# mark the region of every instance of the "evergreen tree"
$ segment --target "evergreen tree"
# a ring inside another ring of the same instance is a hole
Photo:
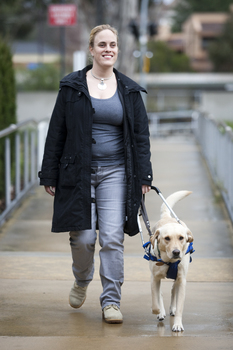
[[[11,52],[9,48],[5,42],[0,39],[0,130],[7,128],[11,123],[16,123],[16,97],[15,84],[14,73],[13,69]],[[0,140],[0,198],[3,198],[4,190],[4,168],[5,170],[4,161],[4,143],[5,141],[3,137]]]
[[[7,127],[12,123],[16,123],[16,101],[15,80],[13,66],[12,61],[12,57],[10,49],[4,41],[0,39],[0,130],[1,130]]]

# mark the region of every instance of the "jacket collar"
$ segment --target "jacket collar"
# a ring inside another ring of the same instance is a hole
[[[69,86],[77,90],[84,90],[88,91],[86,79],[86,75],[87,71],[91,69],[93,65],[89,65],[84,68],[84,69],[77,71],[71,73],[64,77],[60,82],[60,87],[65,86]],[[119,85],[121,85],[128,92],[135,92],[140,91],[147,92],[146,90],[131,79],[118,71],[114,67],[114,72],[116,75],[117,80]]]
[[[128,92],[136,92],[140,91],[148,93],[147,92],[143,87],[142,87],[134,81],[125,75],[118,71],[114,68],[114,72],[116,75],[118,82],[124,86],[124,88],[128,90]]]

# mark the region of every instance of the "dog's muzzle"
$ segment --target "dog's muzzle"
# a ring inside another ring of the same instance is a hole
[[[173,256],[173,258],[179,258],[180,256],[180,250],[176,249],[175,248],[172,252]]]

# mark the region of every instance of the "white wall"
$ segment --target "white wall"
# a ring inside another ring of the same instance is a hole
[[[201,97],[201,104],[200,106],[202,110],[211,114],[214,119],[224,121],[233,121],[233,92],[215,91],[203,91]]]
[[[17,121],[20,122],[24,120],[32,118],[36,120],[40,120],[44,118],[50,117],[56,100],[57,93],[56,91],[52,92],[48,91],[46,92],[21,92],[17,93]]]

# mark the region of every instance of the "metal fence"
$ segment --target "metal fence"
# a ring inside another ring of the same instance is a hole
[[[33,120],[28,120],[17,124],[13,124],[0,132],[0,139],[2,150],[4,150],[2,153],[3,157],[0,159],[2,171],[1,170],[0,187],[0,226],[2,225],[15,207],[21,202],[23,198],[32,188],[37,182],[37,172],[41,164],[45,139],[48,127],[48,120],[37,122]]]
[[[214,181],[220,189],[232,222],[233,222],[233,132],[231,128],[222,123],[217,122],[206,114],[200,113],[197,122],[197,127],[195,130],[195,134],[199,144],[200,144],[203,154],[206,160]]]
[[[182,111],[176,111],[162,112],[148,113],[150,132],[151,137],[170,135],[169,134],[180,132],[193,132],[194,128],[196,128],[196,124],[198,115],[196,111],[192,110],[184,110]]]

